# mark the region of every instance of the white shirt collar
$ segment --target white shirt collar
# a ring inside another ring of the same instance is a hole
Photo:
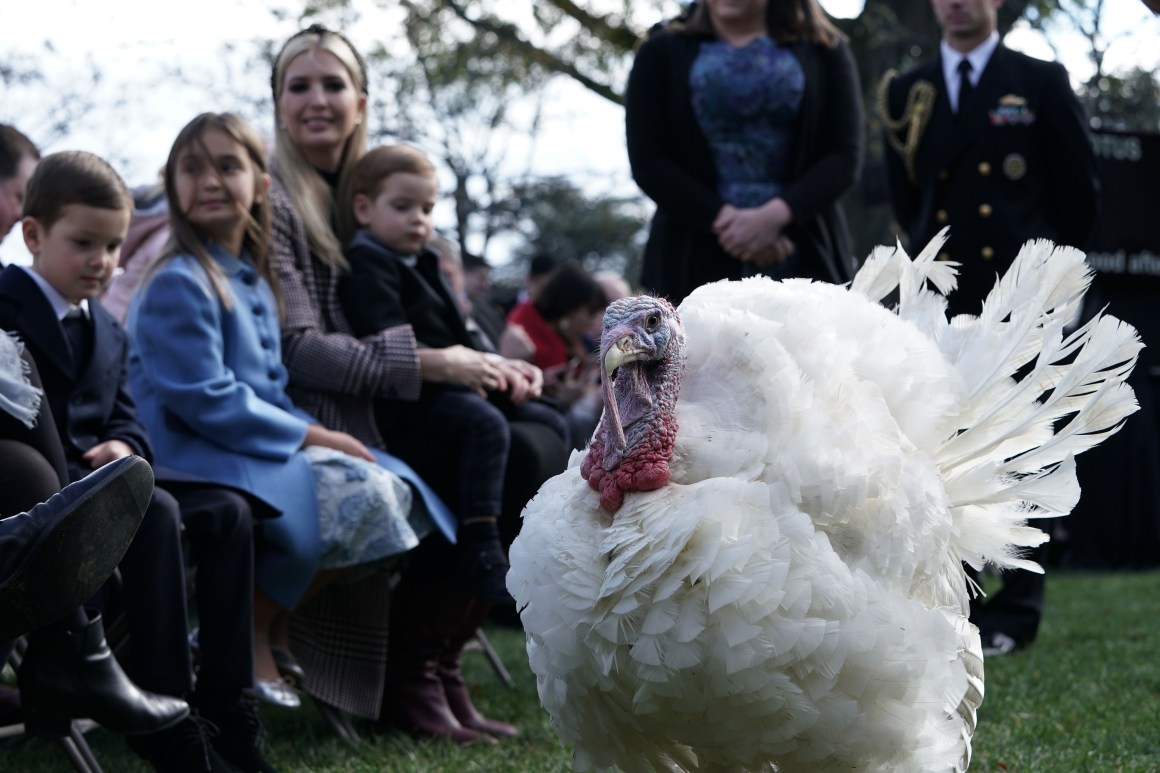
[[[30,266],[20,266],[35,282],[51,305],[58,321],[62,319],[75,307],[41,275]],[[76,307],[80,309],[86,318],[91,317],[87,299],[82,299]]]
[[[994,30],[987,39],[965,55],[952,48],[945,39],[940,42],[940,50],[945,81],[948,85],[948,90],[952,90],[957,94],[959,80],[958,67],[960,62],[964,59],[968,59],[972,67],[970,75],[971,84],[977,86],[982,73],[999,43],[999,35]]]

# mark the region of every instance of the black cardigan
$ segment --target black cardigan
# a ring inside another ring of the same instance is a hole
[[[741,263],[722,250],[711,227],[725,201],[718,195],[717,176],[708,142],[699,128],[692,106],[688,75],[703,39],[673,30],[661,30],[642,43],[633,64],[626,95],[627,148],[634,179],[657,206],[644,256],[642,285],[677,302],[702,283],[740,276]],[[863,115],[860,86],[853,58],[845,42],[831,49],[820,44],[800,43],[789,46],[804,70],[806,86],[796,133],[797,151],[791,179],[782,196],[791,209],[794,220],[786,233],[801,254],[803,275],[840,283],[851,279],[856,265],[839,199],[858,179],[864,151]]]

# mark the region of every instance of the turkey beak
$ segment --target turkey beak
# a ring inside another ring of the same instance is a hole
[[[632,336],[626,335],[619,338],[609,347],[603,358],[604,376],[602,385],[606,415],[613,435],[616,448],[622,451],[626,445],[626,439],[621,422],[615,397],[612,391],[612,375],[621,365],[641,359],[644,351],[634,346]]]
[[[615,370],[624,364],[640,360],[647,353],[643,350],[635,347],[631,336],[626,335],[618,339],[614,344],[610,346],[604,357],[604,376],[609,380]]]

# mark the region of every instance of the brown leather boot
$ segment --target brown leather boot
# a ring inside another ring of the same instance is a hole
[[[451,710],[439,672],[439,659],[448,646],[445,636],[446,616],[457,614],[451,602],[460,592],[450,593],[450,583],[415,583],[404,576],[392,597],[390,616],[390,645],[388,651],[386,680],[379,727],[394,726],[419,737],[446,738],[457,744],[497,743],[491,735],[463,726]]]
[[[517,726],[487,718],[480,713],[473,703],[461,669],[461,655],[464,647],[487,617],[492,605],[478,597],[463,595],[464,605],[457,624],[451,625],[452,618],[448,619],[449,627],[453,628],[447,640],[448,645],[438,660],[438,671],[450,709],[462,726],[494,736],[516,737],[520,734]]]

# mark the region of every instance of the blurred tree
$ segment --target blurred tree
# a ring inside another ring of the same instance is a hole
[[[647,221],[646,212],[639,198],[588,196],[567,178],[552,177],[513,184],[509,198],[500,205],[505,214],[503,228],[519,235],[521,244],[513,251],[513,263],[518,267],[520,279],[533,255],[545,253],[561,259],[577,261],[590,271],[609,270],[619,273],[635,284],[640,272],[639,260]]]

